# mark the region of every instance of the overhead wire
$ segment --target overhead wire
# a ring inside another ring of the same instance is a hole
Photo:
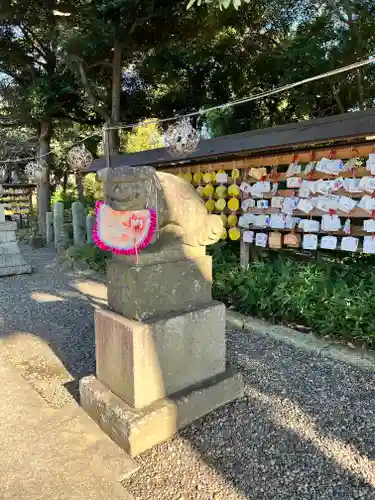
[[[89,138],[102,135],[102,132],[107,132],[111,130],[123,130],[155,123],[164,123],[202,115],[221,109],[227,109],[231,107],[257,100],[290,90],[297,87],[316,81],[320,80],[366,66],[375,62],[375,56],[371,56],[364,60],[323,73],[289,84],[240,99],[192,112],[184,114],[178,114],[171,117],[158,119],[156,118],[129,124],[121,123],[117,125],[111,126],[104,125],[102,131],[94,133],[82,139],[77,141],[68,147],[62,149],[63,151],[71,148],[84,142]],[[51,152],[35,157],[13,159],[9,160],[5,159],[0,159],[0,164],[17,163],[21,161],[37,161],[51,154]]]
[[[161,119],[152,119],[140,123],[128,124],[119,124],[115,126],[106,127],[106,130],[133,128],[138,125],[145,125],[153,123],[156,121],[160,123],[206,114],[215,110],[224,109],[274,95],[311,82],[322,79],[339,74],[371,64],[375,62],[375,56],[368,57],[368,59],[327,72],[311,77],[267,91],[223,104],[218,105],[185,114],[179,114],[172,117]]]
[[[16,159],[7,160],[5,159],[0,159],[0,164],[15,163],[27,161],[34,161],[39,160],[52,154],[53,154],[51,150],[50,152],[40,155],[36,157],[20,157]],[[101,135],[101,132],[96,132],[82,139],[77,141],[71,145],[66,147],[62,149],[62,151],[69,150],[73,147],[80,144],[84,142],[92,137],[99,136]]]

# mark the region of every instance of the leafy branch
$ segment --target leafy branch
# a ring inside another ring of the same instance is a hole
[[[220,10],[224,9],[228,9],[232,4],[237,11],[242,4],[243,3],[250,3],[250,0],[190,0],[187,6],[187,9],[189,9],[196,5],[199,7],[203,5],[211,5],[220,9]]]

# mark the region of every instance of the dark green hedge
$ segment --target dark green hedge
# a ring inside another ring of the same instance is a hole
[[[342,254],[302,262],[279,254],[267,256],[256,262],[252,262],[246,270],[239,266],[238,251],[226,245],[213,249],[214,267],[213,293],[215,298],[235,307],[240,312],[269,320],[276,323],[303,325],[310,328],[316,333],[344,339],[353,342],[375,346],[375,303],[374,258],[359,255],[353,258]]]

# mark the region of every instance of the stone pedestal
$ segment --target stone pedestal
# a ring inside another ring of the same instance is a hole
[[[154,255],[155,264],[147,251],[139,260],[138,265],[134,265],[131,258],[113,259],[108,265],[108,305],[113,310],[99,309],[95,310],[96,375],[82,379],[80,385],[81,404],[87,412],[117,443],[134,456],[171,437],[180,429],[213,410],[243,395],[243,384],[241,376],[226,369],[225,318],[225,305],[211,300],[211,258],[204,255],[182,260],[180,253],[163,254],[174,259],[168,262],[158,262],[158,255]]]
[[[23,274],[32,272],[31,266],[26,262],[21,254],[16,238],[16,229],[17,225],[16,222],[9,221],[5,221],[3,206],[0,206],[0,276],[7,276],[17,274]]]
[[[108,292],[108,302],[109,308],[121,315],[137,320],[143,320],[154,317],[158,317],[175,312],[188,310],[197,306],[211,301],[212,275],[212,262],[210,256],[203,256],[196,259],[188,259],[152,264],[136,265],[129,265],[124,262],[115,260],[108,263],[107,270]]]
[[[80,380],[80,396],[81,404],[85,410],[108,435],[121,447],[132,456],[136,456],[158,444],[171,438],[181,429],[218,408],[243,396],[243,381],[241,375],[228,368],[227,371],[191,387],[155,402],[146,408],[137,411],[113,393],[94,376],[89,376]]]
[[[97,378],[126,403],[135,408],[142,408],[160,399],[225,371],[226,367],[225,324],[225,308],[223,304],[212,302],[206,306],[193,309],[183,313],[145,322],[134,321],[107,310],[96,310],[95,317]]]
[[[244,395],[242,377],[226,368],[225,306],[212,300],[212,261],[205,251],[205,246],[219,240],[223,229],[220,217],[208,214],[194,188],[176,177],[164,173],[156,183],[151,167],[122,168],[108,170],[108,180],[104,179],[105,199],[113,210],[141,210],[148,203],[157,208],[158,233],[149,246],[137,256],[115,256],[107,266],[108,298],[109,310],[95,310],[96,363],[96,377],[90,376],[80,380],[81,404],[87,412],[110,437],[132,455],[136,455],[173,436],[178,430],[215,409]]]

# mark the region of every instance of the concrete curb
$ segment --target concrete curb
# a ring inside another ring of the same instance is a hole
[[[75,273],[81,277],[88,278],[92,279],[93,280],[106,285],[107,284],[106,275],[104,275],[92,270],[84,270],[78,271],[80,270],[75,270]]]
[[[239,329],[249,334],[259,337],[267,337],[312,354],[339,361],[370,372],[375,372],[375,354],[362,349],[353,348],[314,336],[316,335],[302,333],[287,327],[280,325],[274,325],[250,316],[246,316],[238,312],[229,309],[227,312],[226,321],[228,325],[234,328]]]

